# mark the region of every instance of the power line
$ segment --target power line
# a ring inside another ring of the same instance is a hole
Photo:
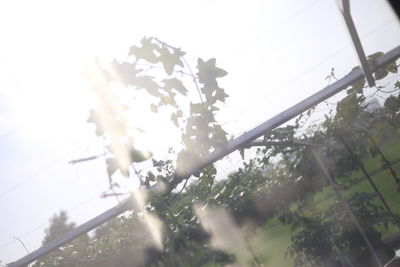
[[[97,198],[100,198],[100,196],[102,192],[100,192],[95,195],[81,202],[75,206],[67,210],[66,212],[69,213],[81,207]],[[42,229],[45,226],[49,224],[49,220],[47,220],[47,221],[20,235],[17,236],[21,238],[22,238],[27,236]],[[13,239],[13,240],[10,241],[1,245],[0,248],[1,249],[7,247],[13,243],[17,241]]]
[[[19,130],[21,126],[18,126],[14,128],[1,136],[0,137],[0,141],[2,141],[12,135]]]
[[[41,174],[52,167],[56,165],[61,161],[65,159],[70,156],[70,155],[83,148],[86,145],[82,145],[77,148],[67,153],[67,154],[47,165],[38,171],[26,177],[21,181],[16,184],[5,190],[0,193],[0,198],[15,190],[29,181],[35,178],[40,176],[40,174]]]
[[[288,17],[288,18],[281,22],[273,26],[266,31],[259,35],[255,38],[247,43],[236,51],[237,52],[246,48],[250,46],[250,45],[263,38],[269,33],[270,33],[278,29],[304,12],[315,5],[322,0],[316,0],[303,8],[297,12],[294,13]]]
[[[350,45],[349,43],[348,45],[344,46],[337,50],[333,53],[326,57],[321,61],[315,65],[303,72],[293,78],[283,85],[274,90],[266,95],[262,97],[256,102],[244,109],[239,113],[237,117],[240,117],[247,113],[251,110],[256,106],[263,102],[266,98],[271,96],[275,94],[301,78],[307,74],[318,68],[320,66],[341,52],[351,46]],[[395,21],[395,19],[390,19],[385,22],[367,33],[361,36],[361,39],[363,39],[374,33],[382,28]]]

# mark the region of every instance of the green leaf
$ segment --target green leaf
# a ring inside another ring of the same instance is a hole
[[[152,153],[149,151],[144,151],[138,150],[134,148],[130,151],[131,162],[141,162],[146,160],[152,157]]]
[[[245,148],[240,148],[239,151],[241,156],[244,161],[245,158]]]
[[[112,60],[114,61],[110,64],[110,68],[114,71],[113,72],[119,77],[113,81],[118,82],[125,86],[132,85],[135,83],[136,78],[137,74],[141,72],[143,70],[141,69],[136,69],[134,64],[128,63],[126,62],[120,63],[116,60]]]
[[[144,37],[141,41],[142,46],[141,47],[133,46],[130,48],[129,55],[133,55],[135,56],[137,60],[142,59],[154,64],[159,62],[159,60],[155,53],[154,53],[157,48],[158,50],[158,46],[156,44],[152,43],[153,38],[148,38]]]
[[[389,72],[393,73],[397,73],[398,71],[398,65],[397,67],[396,61],[394,61],[390,63],[385,67]]]
[[[111,177],[119,168],[118,162],[116,158],[107,158],[106,161],[107,171],[109,176]]]
[[[395,62],[394,62],[387,64],[385,67],[381,68],[380,68],[374,72],[374,77],[376,80],[380,80],[384,78],[388,75],[389,72],[396,73],[397,73],[397,66]],[[376,53],[369,55],[367,58],[369,62],[373,61],[380,56],[384,54],[383,52],[376,52]]]
[[[216,90],[215,99],[221,101],[221,102],[225,102],[225,100],[229,95],[225,93],[224,89],[220,88],[217,88]]]
[[[162,95],[160,95],[160,100],[163,105],[169,105],[173,107],[176,107],[176,102],[173,97]]]
[[[94,123],[96,126],[96,134],[97,136],[101,136],[104,135],[104,132],[102,128],[100,127],[99,120],[98,112],[96,110],[92,109],[90,111],[90,115],[88,119],[87,120],[88,123]]]
[[[171,116],[171,118],[170,118],[172,122],[173,122],[176,127],[179,127],[179,123],[177,113],[172,113]]]
[[[209,59],[208,61],[204,61],[200,58],[199,57],[197,66],[198,70],[197,74],[199,79],[199,82],[203,84],[207,87],[209,86],[212,87],[218,87],[217,78],[226,76],[228,73],[224,70],[215,66],[216,62],[215,58]]]
[[[172,74],[175,66],[177,65],[183,67],[185,67],[184,66],[180,58],[186,54],[179,49],[178,49],[171,53],[167,47],[162,47],[163,48],[157,50],[160,54],[158,60],[162,63],[167,74],[170,75]]]
[[[148,93],[156,97],[159,97],[160,95],[159,91],[157,90],[161,87],[152,79],[155,77],[144,75],[146,76],[143,76],[136,78],[135,83],[136,88],[139,89],[145,89],[149,92]]]
[[[201,103],[194,103],[196,104],[190,103],[190,112],[193,114],[201,114],[203,112],[204,108],[203,104]]]
[[[186,96],[186,95],[188,91],[183,84],[181,80],[179,80],[176,78],[173,78],[169,79],[165,79],[161,81],[164,83],[163,89],[167,92],[169,92],[173,89],[174,89],[181,94]]]
[[[158,111],[158,106],[152,103],[150,106],[151,111],[155,113],[159,112]]]
[[[179,110],[175,113],[178,115],[176,116],[180,118],[183,117],[183,113],[182,110]]]
[[[392,96],[391,96],[387,98],[384,103],[385,108],[389,109],[390,111],[395,112],[399,110],[400,108],[399,104],[396,97]]]
[[[195,164],[198,160],[198,156],[195,153],[184,150],[182,150],[182,151],[178,153],[176,162],[177,168],[176,166],[176,171],[178,175],[187,175],[187,173]]]
[[[377,70],[376,70],[374,74],[374,78],[377,80],[380,80],[386,77],[389,73],[386,69],[382,68],[381,68]]]

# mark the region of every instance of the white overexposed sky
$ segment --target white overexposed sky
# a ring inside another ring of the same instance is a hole
[[[142,36],[154,36],[187,52],[189,62],[194,62],[195,55],[207,59],[215,56],[218,65],[230,73],[219,82],[230,96],[221,108],[220,120],[229,134],[237,136],[322,88],[326,85],[325,77],[333,66],[340,78],[358,63],[335,0],[235,1],[210,0],[196,1],[121,1],[0,1],[0,215],[0,260],[3,264],[17,259],[27,253],[13,237],[21,238],[30,251],[39,247],[49,218],[61,209],[67,210],[72,220],[80,224],[116,204],[115,198],[103,199],[98,196],[109,187],[103,159],[75,165],[68,164],[68,160],[102,153],[102,141],[95,137],[93,125],[86,123],[91,99],[87,91],[87,83],[82,76],[83,68],[96,56],[103,62],[110,62],[114,57],[123,58],[131,45],[138,44]],[[367,55],[377,51],[385,52],[400,44],[400,24],[385,0],[351,0],[353,17]],[[164,134],[165,123],[156,121],[146,129],[153,143],[165,149],[175,136]],[[144,109],[140,115],[145,120],[149,111]],[[229,166],[222,171],[229,171]]]

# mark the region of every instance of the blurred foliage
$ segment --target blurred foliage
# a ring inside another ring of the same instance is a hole
[[[321,124],[308,123],[314,112],[315,107],[298,116],[293,123],[266,132],[262,140],[270,143],[256,149],[245,147],[240,149],[244,164],[221,180],[217,180],[217,168],[212,164],[189,177],[197,161],[228,142],[227,134],[216,120],[219,103],[223,103],[228,96],[219,85],[218,79],[226,75],[226,71],[218,67],[215,59],[198,59],[195,74],[187,63],[184,52],[155,38],[143,38],[139,46],[132,46],[127,61],[113,61],[107,68],[97,64],[96,71],[89,73],[92,88],[98,98],[98,107],[92,110],[88,121],[96,124],[96,133],[106,139],[108,153],[107,160],[109,176],[114,175],[118,171],[131,179],[131,165],[151,158],[149,152],[140,150],[136,147],[135,128],[129,124],[127,117],[128,107],[114,89],[119,86],[130,92],[145,90],[153,99],[149,106],[149,112],[169,114],[172,123],[182,134],[182,150],[174,154],[176,160],[152,160],[153,167],[144,175],[139,175],[141,189],[148,193],[144,199],[144,206],[127,215],[122,216],[97,229],[94,235],[74,242],[60,250],[56,256],[50,256],[43,266],[215,266],[236,263],[243,265],[261,266],[260,260],[250,241],[254,232],[272,218],[278,218],[282,224],[291,226],[296,232],[287,253],[294,259],[294,266],[337,266],[345,260],[364,266],[370,257],[364,242],[340,202],[336,201],[320,208],[308,209],[316,195],[330,187],[314,158],[312,148],[317,146],[328,171],[342,190],[349,188],[360,179],[352,175],[362,168],[363,161],[370,157],[381,157],[384,168],[391,168],[391,162],[383,160],[383,153],[379,146],[389,137],[399,133],[400,107],[400,96],[393,94],[387,97],[383,107],[366,112],[365,80],[357,81],[346,90],[346,96],[336,103],[336,111],[328,113]],[[358,192],[347,196],[347,200],[354,214],[384,261],[390,256],[390,249],[383,242],[377,227],[387,227],[395,221],[376,199],[377,192],[370,193]],[[210,223],[204,222],[198,212],[222,208],[227,211],[226,217],[232,220],[231,226],[223,225],[219,232],[236,233],[241,243],[232,244],[241,249],[240,253],[217,238]],[[162,246],[156,247],[152,236],[154,228],[149,230],[148,214],[161,221],[162,237]],[[375,72],[375,79],[384,79],[390,73],[398,73],[395,62]],[[377,57],[380,53],[369,56],[370,61]],[[336,79],[333,68],[329,77]],[[397,81],[393,88],[400,89]],[[162,184],[164,189],[154,190]],[[198,95],[197,101],[193,100],[193,95]],[[249,148],[250,155],[243,152]],[[352,153],[347,149],[347,143]]]

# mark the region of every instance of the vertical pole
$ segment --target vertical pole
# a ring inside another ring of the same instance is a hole
[[[364,230],[357,220],[352,211],[350,207],[346,201],[341,190],[336,184],[333,180],[326,168],[319,155],[315,148],[311,148],[317,163],[324,175],[327,179],[335,192],[338,198],[344,207],[346,211],[357,228],[359,232],[364,240],[373,257],[375,261],[379,267],[383,267],[382,263],[381,262],[374,249],[372,244],[368,238]]]

